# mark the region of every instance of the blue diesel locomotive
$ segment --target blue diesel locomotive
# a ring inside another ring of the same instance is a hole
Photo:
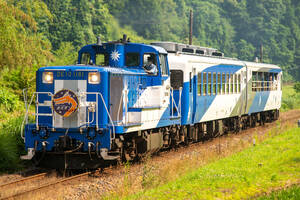
[[[154,152],[164,148],[168,148],[182,143],[187,144],[231,132],[236,132],[240,130],[277,119],[281,102],[281,80],[282,72],[279,66],[254,62],[247,62],[225,57],[217,49],[169,42],[156,42],[151,45],[132,43],[124,36],[121,40],[103,43],[98,38],[96,44],[86,45],[78,52],[78,64],[70,66],[62,66],[42,67],[36,73],[36,91],[30,103],[35,99],[35,123],[25,125],[25,146],[29,153],[21,159],[34,159],[39,165],[52,168],[77,169],[97,168],[106,163],[115,162],[119,160],[132,160],[148,152]]]

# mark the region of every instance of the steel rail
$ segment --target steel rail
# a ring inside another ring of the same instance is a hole
[[[32,192],[35,192],[42,189],[52,186],[68,181],[79,178],[87,176],[91,174],[93,172],[86,172],[84,173],[70,177],[55,181],[54,182],[46,183],[40,186],[30,189],[14,194],[10,196],[4,197],[0,197],[0,200],[9,199],[14,199],[14,198],[22,196]]]
[[[31,176],[25,178],[10,182],[6,183],[0,185],[0,189],[1,188],[11,185],[26,181],[31,180],[33,180],[39,178],[45,177],[47,174],[48,173],[42,173],[40,174],[39,174]]]

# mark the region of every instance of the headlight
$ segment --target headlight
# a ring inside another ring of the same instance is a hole
[[[90,72],[88,76],[88,83],[91,84],[99,84],[100,82],[100,73],[98,72]]]
[[[45,83],[49,84],[53,83],[53,72],[43,72],[43,83]]]

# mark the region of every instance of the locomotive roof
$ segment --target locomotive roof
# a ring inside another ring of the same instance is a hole
[[[100,46],[112,45],[113,44],[119,45],[123,45],[127,47],[136,48],[137,51],[140,51],[140,48],[144,48],[147,49],[152,48],[154,50],[158,51],[158,52],[163,54],[167,54],[167,51],[163,48],[159,46],[146,44],[140,43],[134,43],[128,42],[124,43],[120,42],[109,42],[105,43],[100,44],[102,45],[96,44],[90,44],[85,46],[80,49],[80,51],[84,51],[89,50],[95,47]]]

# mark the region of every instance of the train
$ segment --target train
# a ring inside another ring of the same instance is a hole
[[[125,35],[118,41],[104,42],[98,37],[96,43],[84,46],[79,50],[77,64],[66,66],[48,66],[39,68],[36,73],[36,90],[27,104],[24,130],[22,134],[27,152],[21,159],[32,160],[39,166],[60,169],[93,169],[101,167],[107,163],[136,160],[146,154],[170,148],[220,136],[229,132],[238,132],[243,129],[273,121],[278,119],[282,93],[281,85],[282,71],[280,66],[258,62],[251,62],[225,57],[218,49],[172,42],[154,42],[149,44],[133,43]],[[30,104],[35,104],[35,118],[33,123],[27,122]]]

